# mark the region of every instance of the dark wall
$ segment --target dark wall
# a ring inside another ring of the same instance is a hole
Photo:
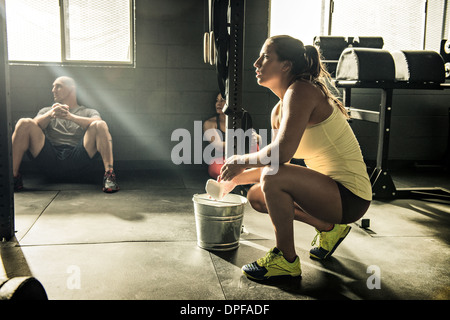
[[[429,163],[437,163],[443,160],[449,141],[449,124],[450,90],[403,90],[396,89],[394,93],[392,105],[392,113],[390,135],[389,159],[409,162],[422,161]],[[350,123],[360,143],[365,158],[372,160],[376,158],[377,146],[377,124],[354,120]],[[352,105],[356,108],[361,108],[378,111],[381,98],[381,93],[379,89],[352,89]]]
[[[206,30],[206,0],[136,0],[136,68],[20,66],[11,65],[11,106],[13,122],[22,117],[34,117],[40,108],[52,104],[51,84],[58,75],[70,75],[78,82],[80,103],[98,109],[108,124],[114,140],[114,152],[116,163],[170,162],[171,149],[178,143],[171,141],[171,133],[178,128],[184,128],[193,133],[194,121],[205,120],[214,113],[214,103],[218,88],[214,66],[203,63],[203,34]],[[394,101],[391,158],[403,160],[430,160],[441,158],[447,143],[447,121],[450,93],[406,91],[395,95]],[[252,116],[256,129],[269,128],[269,117],[271,108],[276,102],[275,96],[268,90],[257,85],[253,65],[268,32],[268,14],[269,0],[246,0],[245,63],[243,104]],[[373,124],[353,122],[355,133],[360,140],[364,155],[368,158],[375,158],[376,148],[375,140],[376,128]],[[361,107],[376,107],[379,103],[379,93],[364,91],[355,91],[354,103]]]
[[[108,124],[113,137],[116,163],[122,161],[170,161],[170,153],[176,142],[171,142],[171,133],[178,128],[184,128],[193,131],[194,121],[203,121],[214,114],[214,104],[218,89],[215,67],[203,62],[203,35],[207,28],[207,0],[136,0],[136,68],[78,67],[23,66],[15,65],[11,66],[11,82],[12,116],[14,122],[23,117],[34,117],[39,109],[52,104],[51,84],[58,75],[68,75],[74,77],[78,84],[79,102],[88,107],[97,108]],[[267,34],[268,0],[249,0],[247,4],[248,25],[246,34],[249,64],[246,68],[244,103],[253,114],[255,127],[268,127],[269,93],[255,84],[254,71],[250,71],[253,63]]]

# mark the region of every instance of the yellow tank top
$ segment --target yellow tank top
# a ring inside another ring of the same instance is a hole
[[[299,145],[293,157],[299,159],[303,159],[307,167],[326,175],[339,182],[354,194],[366,200],[372,200],[372,190],[370,181],[359,144],[352,130],[345,117],[336,106],[333,113],[325,120],[306,129],[302,137]],[[279,128],[282,115],[281,103],[274,108],[278,108],[275,112],[276,119],[275,128]]]

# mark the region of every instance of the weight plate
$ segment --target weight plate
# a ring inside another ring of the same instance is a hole
[[[207,31],[204,35],[203,48],[204,49],[203,51],[204,63],[209,63],[210,61],[210,35]]]
[[[215,65],[216,63],[216,48],[214,32],[212,30],[209,35],[210,42],[209,43],[209,62],[211,65]]]

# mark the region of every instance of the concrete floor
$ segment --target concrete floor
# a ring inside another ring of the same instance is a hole
[[[0,276],[12,277],[30,275],[36,277],[45,288],[49,299],[88,300],[108,299],[209,300],[300,300],[332,299],[371,300],[450,299],[450,274],[448,270],[450,259],[450,204],[436,200],[408,200],[374,201],[365,217],[370,219],[370,228],[366,230],[353,223],[351,232],[329,261],[322,262],[309,259],[310,244],[315,235],[314,228],[295,222],[296,250],[301,259],[303,278],[278,278],[263,283],[249,280],[241,272],[240,267],[261,257],[274,245],[274,235],[268,215],[257,213],[248,204],[245,210],[244,229],[238,250],[224,252],[210,252],[198,247],[192,197],[194,193],[203,193],[207,177],[204,168],[199,167],[188,170],[159,169],[143,171],[118,171],[117,176],[122,190],[114,194],[105,194],[100,190],[101,176],[91,181],[69,183],[45,182],[37,175],[24,176],[25,190],[15,194],[15,206],[16,240],[1,244]],[[393,175],[397,187],[430,186],[436,182],[450,189],[448,174],[426,172],[418,175],[412,173]]]

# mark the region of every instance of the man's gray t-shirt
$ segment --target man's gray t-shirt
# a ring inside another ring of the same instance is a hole
[[[44,134],[54,146],[65,145],[76,146],[80,141],[83,137],[86,130],[81,127],[72,121],[58,118],[54,118],[50,120],[48,126],[44,130]],[[90,118],[95,117],[101,117],[98,111],[94,109],[87,108],[83,106],[78,107],[70,110],[71,113],[82,117],[86,117]],[[45,107],[38,112],[38,116],[44,114],[49,111],[53,107]]]

